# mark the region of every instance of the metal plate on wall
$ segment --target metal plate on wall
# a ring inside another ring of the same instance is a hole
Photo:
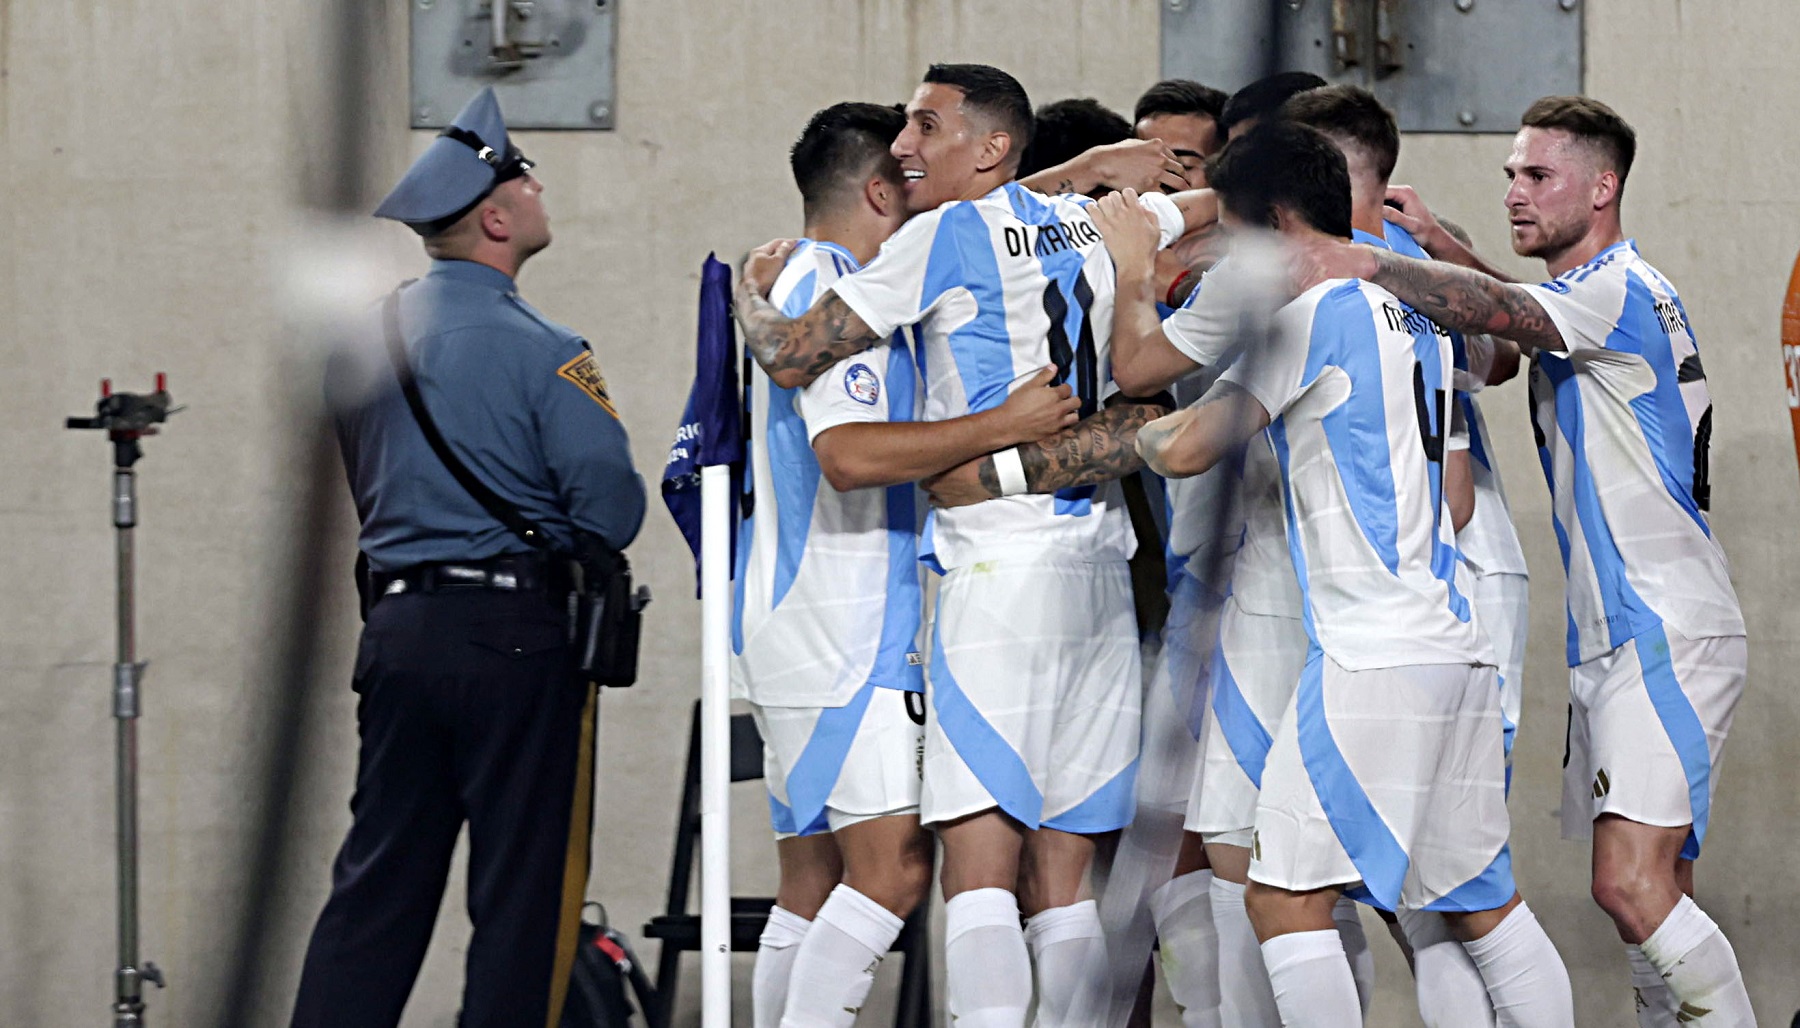
[[[1512,132],[1523,109],[1540,96],[1581,92],[1583,31],[1579,0],[1163,0],[1161,52],[1164,77],[1188,77],[1230,92],[1274,70],[1312,71],[1335,83],[1357,84],[1375,92],[1395,113],[1401,129],[1410,132]]]
[[[1515,132],[1526,107],[1543,96],[1582,93],[1584,19],[1578,0],[1405,0],[1396,19],[1405,54],[1403,71],[1370,87],[1394,111],[1403,132]]]
[[[1276,70],[1311,71],[1333,82],[1359,84],[1364,80],[1360,70],[1346,67],[1333,55],[1332,0],[1163,0],[1161,50],[1163,77],[1191,78],[1229,93]]]
[[[492,0],[506,5],[504,40],[508,48],[498,51],[490,0],[411,0],[411,125],[419,129],[443,128],[469,98],[486,85],[493,85],[510,129],[612,129],[615,117],[615,0]]]

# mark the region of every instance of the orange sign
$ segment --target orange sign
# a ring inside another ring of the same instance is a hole
[[[1786,381],[1787,399],[1794,431],[1797,454],[1800,454],[1800,260],[1797,260],[1791,277],[1783,307],[1781,340]]]

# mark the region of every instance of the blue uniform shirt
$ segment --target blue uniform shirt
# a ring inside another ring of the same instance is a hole
[[[580,336],[548,320],[518,297],[513,279],[493,267],[465,261],[434,261],[429,274],[401,292],[400,319],[408,355],[426,407],[452,449],[480,480],[567,547],[576,528],[595,533],[617,549],[634,539],[645,510],[645,488],[630,459],[627,435],[617,418],[595,359]],[[531,549],[484,511],[447,471],[419,430],[391,368],[377,310],[371,313],[356,350],[335,357],[327,376],[327,397],[335,413],[340,444],[361,524],[360,545],[377,571],[392,571],[421,563],[469,561]]]

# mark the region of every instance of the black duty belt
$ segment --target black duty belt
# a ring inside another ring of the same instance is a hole
[[[537,593],[566,592],[574,585],[566,562],[548,559],[537,554],[503,556],[477,561],[433,563],[417,565],[394,572],[371,572],[371,599],[406,593],[432,593],[460,589]]]

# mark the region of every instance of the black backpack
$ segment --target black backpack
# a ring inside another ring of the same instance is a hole
[[[608,925],[604,907],[595,901],[584,905],[582,922],[579,929],[577,952],[560,1024],[561,1028],[630,1028],[639,1023],[632,1018],[635,1013],[643,1012],[646,1019],[654,1001],[654,989],[640,967],[625,937]],[[590,911],[596,912],[592,921],[588,916]]]

